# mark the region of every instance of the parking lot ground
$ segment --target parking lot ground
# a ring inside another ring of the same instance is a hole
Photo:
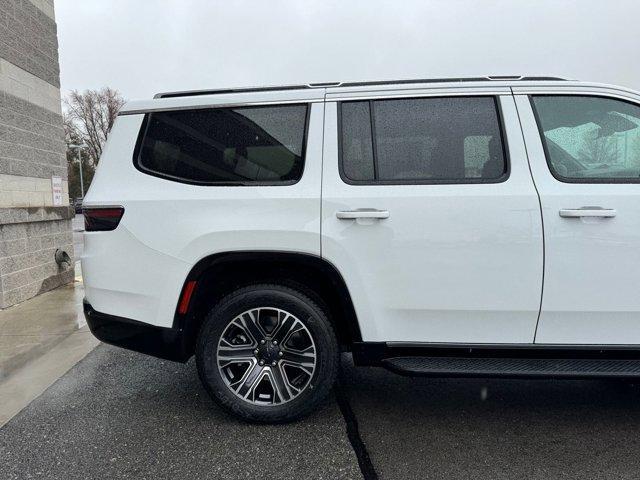
[[[209,398],[200,384],[193,361],[183,365],[164,361],[102,344],[92,352],[0,430],[0,478],[4,480],[31,478],[63,479],[67,480],[92,478],[135,479],[259,479],[346,479],[361,478],[357,461],[347,437],[343,418],[335,401],[331,399],[322,410],[297,423],[274,426],[242,423],[218,409]]]
[[[377,368],[352,368],[348,361],[344,369],[347,394],[359,425],[360,434],[379,477],[385,479],[586,479],[637,479],[640,471],[640,389],[627,383],[608,381],[499,380],[406,378]]]
[[[99,343],[89,331],[82,313],[82,299],[84,290],[81,283],[75,282],[43,294],[22,303],[0,311],[0,427],[45,390],[58,378]]]
[[[51,344],[59,342],[69,335],[81,332],[86,324],[82,311],[82,300],[84,292],[81,284],[77,285],[72,283],[47,292],[22,303],[0,311],[0,381],[4,377],[30,360],[38,356],[40,351],[49,349]]]
[[[608,381],[499,380],[407,378],[376,368],[355,368],[347,355],[343,356],[340,386],[320,411],[296,423],[275,426],[244,424],[215,407],[200,384],[193,361],[180,365],[102,344],[94,350],[0,429],[0,479],[42,478],[71,480],[83,478],[198,479],[300,479],[469,479],[636,479],[640,467],[640,388],[627,383]]]

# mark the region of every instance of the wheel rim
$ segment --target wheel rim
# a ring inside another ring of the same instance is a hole
[[[305,325],[291,313],[281,309],[269,307],[261,307],[248,310],[235,317],[225,329],[219,340],[217,350],[217,363],[219,371],[226,385],[236,396],[249,403],[263,405],[275,405],[289,402],[301,394],[308,386],[315,370],[317,361],[315,344],[312,335]]]

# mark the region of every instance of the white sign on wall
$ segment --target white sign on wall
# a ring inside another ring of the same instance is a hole
[[[63,206],[63,195],[62,178],[58,176],[52,176],[51,179],[52,186],[53,206]]]

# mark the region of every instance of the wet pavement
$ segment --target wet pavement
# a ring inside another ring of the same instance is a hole
[[[402,377],[381,369],[371,368],[354,368],[347,364],[344,370],[347,395],[358,422],[361,438],[367,449],[379,478],[392,479],[544,479],[638,479],[640,467],[640,387],[619,381],[588,380],[578,381],[484,379],[439,379]]]
[[[83,289],[73,284],[69,284],[45,293],[13,307],[0,311],[0,381],[32,359],[72,334],[80,334],[89,333],[82,312]]]
[[[278,426],[263,426],[241,423],[215,407],[200,384],[193,361],[185,365],[163,361],[102,344],[0,430],[0,477],[4,480],[36,477],[67,480],[93,478],[126,479],[198,479],[202,478],[241,479],[345,479],[360,478],[357,461],[347,438],[341,413],[334,401],[329,401],[320,411],[297,423]]]
[[[405,378],[376,368],[354,368],[347,356],[343,360],[342,394],[355,418],[345,418],[333,395],[320,411],[297,423],[277,426],[247,425],[225,414],[210,401],[199,382],[193,361],[184,365],[167,362],[102,344],[0,430],[0,479],[41,477],[50,479],[103,478],[247,478],[311,478],[458,479],[636,478],[640,463],[640,389],[627,384],[602,381],[537,381]],[[374,473],[362,474],[354,446],[347,433],[347,424],[356,421],[360,441],[370,458]]]
[[[13,307],[0,311],[0,427],[41,393],[85,355],[95,347],[98,343],[87,328],[82,311],[83,288],[81,283],[75,283],[47,292]]]

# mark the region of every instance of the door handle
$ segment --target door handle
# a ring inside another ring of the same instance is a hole
[[[384,210],[370,209],[355,209],[357,210],[340,211],[336,212],[336,217],[339,219],[385,219],[390,217],[389,211]]]
[[[611,218],[616,216],[616,209],[607,209],[600,207],[583,207],[578,209],[560,209],[559,214],[561,217],[568,218],[591,217]]]

